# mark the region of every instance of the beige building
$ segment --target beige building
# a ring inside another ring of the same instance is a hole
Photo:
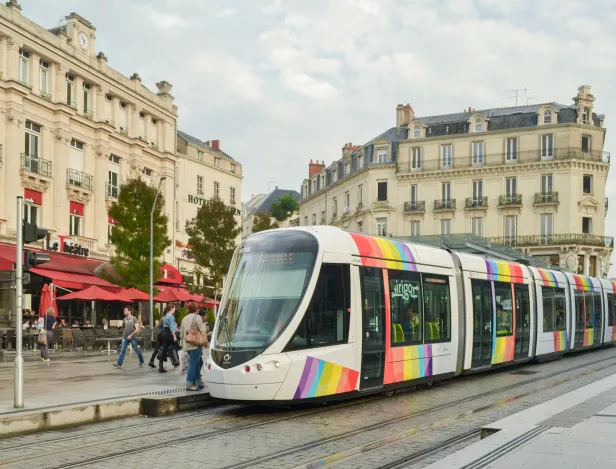
[[[277,185],[275,189],[268,194],[261,194],[253,195],[247,202],[242,204],[242,238],[248,238],[253,232],[254,220],[256,215],[261,212],[266,213],[270,213],[272,209],[272,205],[278,201],[282,196],[291,195],[299,202],[300,194],[294,190],[279,189]],[[295,212],[290,218],[282,222],[278,222],[274,217],[270,217],[270,223],[276,222],[280,228],[292,226],[297,219],[299,213]]]
[[[174,199],[174,180],[177,109],[170,94],[171,85],[165,81],[158,82],[156,93],[145,87],[136,73],[129,79],[110,67],[106,56],[100,51],[97,55],[95,26],[75,13],[68,16],[63,26],[48,30],[23,17],[19,4],[14,1],[0,6],[0,182],[0,241],[15,243],[16,196],[25,196],[32,201],[25,208],[25,219],[51,230],[43,248],[62,251],[65,247],[76,256],[105,259],[109,256],[108,233],[114,223],[107,216],[108,205],[117,197],[120,183],[130,177],[140,177],[156,186],[162,175],[168,177],[161,187],[168,203]],[[173,202],[165,207],[169,216],[169,232],[173,231]],[[172,261],[170,249],[165,260]]]
[[[229,206],[235,208],[237,224],[241,224],[242,181],[243,177],[241,164],[223,151],[222,152],[219,139],[205,142],[178,130],[177,137],[177,152],[178,162],[176,168],[176,173],[174,234],[174,265],[184,276],[188,282],[193,275],[194,269],[194,262],[192,252],[188,245],[188,236],[186,232],[186,223],[195,217],[198,209],[207,199],[218,197]],[[241,240],[241,234],[236,241]]]
[[[468,109],[461,113],[417,118],[411,106],[397,106],[395,126],[361,147],[346,143],[342,151],[342,158],[326,168],[323,163],[310,163],[309,178],[303,182],[299,222],[304,225],[328,224],[384,236],[419,236],[470,233],[509,246],[571,271],[600,276],[607,275],[613,239],[604,235],[607,206],[605,188],[609,165],[609,154],[603,151],[605,133],[604,116],[594,113],[594,99],[589,86],[581,86],[571,105],[550,103],[486,110]]]

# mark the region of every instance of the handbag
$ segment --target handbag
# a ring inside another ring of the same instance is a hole
[[[187,332],[185,338],[185,342],[191,345],[198,346],[196,347],[206,346],[208,342],[207,335],[202,333],[198,327],[196,323],[196,315],[191,325],[191,328]]]
[[[47,344],[47,339],[46,322],[46,314],[45,316],[43,328],[39,330],[38,341],[39,344]]]

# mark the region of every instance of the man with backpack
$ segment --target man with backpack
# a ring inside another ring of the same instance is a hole
[[[138,343],[137,335],[140,331],[141,328],[138,320],[132,314],[132,308],[127,305],[124,309],[124,334],[123,334],[121,351],[116,362],[112,365],[117,368],[121,368],[124,360],[125,353],[129,344],[130,344],[135,351],[139,360],[139,366],[142,367],[144,363],[144,359],[139,348]]]

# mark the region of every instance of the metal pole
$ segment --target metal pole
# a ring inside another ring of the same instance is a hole
[[[17,196],[17,202],[16,225],[16,264],[15,297],[15,302],[16,316],[15,320],[16,332],[16,353],[14,365],[14,408],[24,408],[24,398],[23,394],[24,382],[23,370],[24,364],[22,353],[23,343],[23,330],[22,326],[23,316],[23,285],[22,281],[23,273],[23,197]]]
[[[162,182],[167,177],[161,177],[158,186],[151,212],[150,223],[150,255],[149,262],[150,260],[149,271],[149,317],[150,329],[152,332],[154,328],[153,311],[153,259],[154,255],[153,248],[153,244],[154,214]]]

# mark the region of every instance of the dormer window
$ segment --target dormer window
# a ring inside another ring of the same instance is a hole
[[[420,138],[421,136],[421,126],[419,125],[415,125],[413,129],[413,137],[416,138]]]
[[[546,124],[552,124],[552,112],[551,110],[547,110],[544,112],[543,119],[543,123]]]
[[[584,107],[583,109],[582,118],[582,123],[585,124],[589,124],[590,121],[589,116],[590,112],[588,107]]]
[[[483,123],[484,125],[483,119],[478,117],[478,118],[475,119],[474,128],[475,132],[483,132]]]

